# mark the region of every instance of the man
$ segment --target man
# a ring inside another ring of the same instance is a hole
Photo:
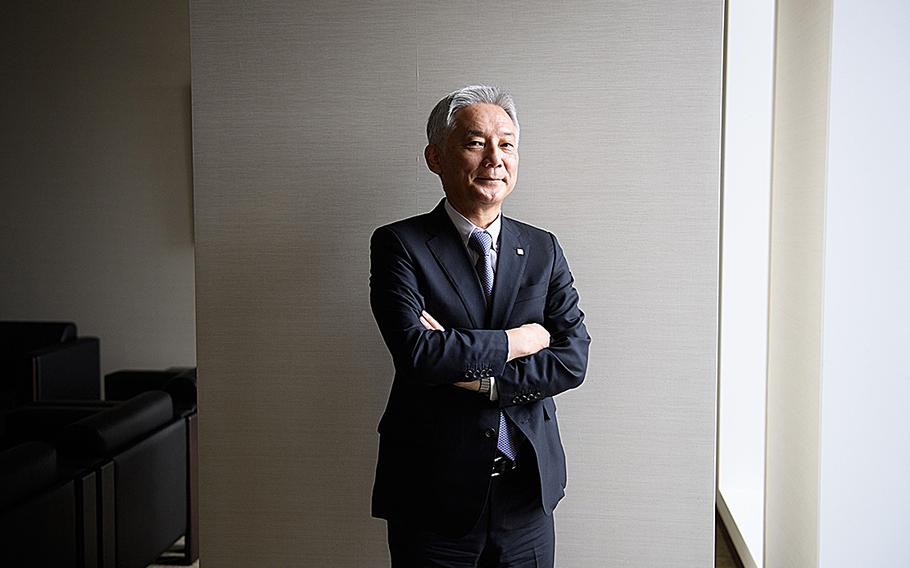
[[[565,492],[565,463],[552,396],[580,385],[584,378],[590,341],[566,259],[553,234],[501,215],[502,204],[517,183],[519,126],[512,97],[494,87],[470,86],[451,93],[436,105],[427,122],[426,163],[441,179],[445,197],[433,211],[376,229],[371,242],[371,305],[375,319],[393,359],[396,371],[387,407],[379,425],[380,447],[373,497],[373,516],[387,519],[389,544],[393,567],[464,566],[552,566],[554,551],[553,509]]]

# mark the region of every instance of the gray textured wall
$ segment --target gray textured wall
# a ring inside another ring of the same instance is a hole
[[[629,566],[709,566],[713,561],[713,527],[719,144],[723,3],[517,2],[486,4],[399,2],[365,5],[358,2],[199,2],[191,3],[197,247],[197,303],[201,417],[200,427],[202,559],[215,566],[387,566],[384,523],[369,518],[369,498],[378,439],[375,430],[390,385],[392,366],[367,307],[368,237],[375,226],[430,209],[441,196],[438,180],[422,165],[423,123],[433,103],[448,91],[470,82],[492,82],[511,88],[517,99],[522,125],[521,180],[506,205],[506,214],[556,231],[569,257],[594,341],[587,383],[558,401],[569,466],[568,495],[557,511],[558,565],[570,567]]]
[[[47,319],[76,321],[82,334],[101,337],[102,370],[195,365],[194,261],[192,198],[188,1],[124,2],[117,0],[78,3],[56,0],[31,2],[4,2],[0,8],[0,219],[0,319]]]

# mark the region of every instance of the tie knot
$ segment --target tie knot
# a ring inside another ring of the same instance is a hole
[[[469,245],[481,255],[486,256],[492,248],[492,236],[487,231],[479,230],[474,230],[469,237]]]

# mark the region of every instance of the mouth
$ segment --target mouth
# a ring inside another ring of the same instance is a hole
[[[485,182],[504,182],[504,179],[500,178],[495,178],[479,177],[474,179],[478,180],[476,181]]]

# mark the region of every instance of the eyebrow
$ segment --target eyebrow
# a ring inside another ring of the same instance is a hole
[[[482,137],[485,135],[484,132],[477,130],[473,130],[469,129],[466,133],[470,136],[475,136]],[[513,132],[505,131],[498,134],[503,137],[508,136],[514,136]]]

